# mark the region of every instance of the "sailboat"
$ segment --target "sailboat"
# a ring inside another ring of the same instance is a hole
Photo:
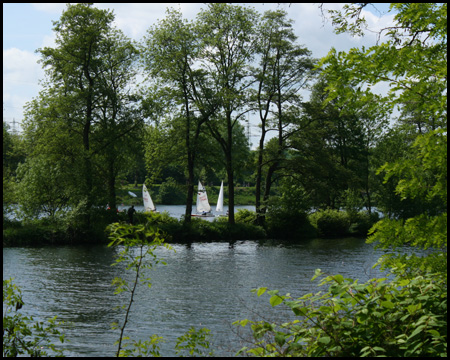
[[[143,191],[142,189],[143,196],[144,208],[144,212],[157,212],[153,202],[147,189],[144,183],[143,186]]]
[[[193,214],[192,216],[205,217],[214,217],[214,216],[211,212],[211,207],[209,204],[207,195],[206,190],[203,186],[199,180],[198,186],[197,197],[196,207],[197,209],[197,214]]]
[[[224,194],[223,181],[222,181],[221,185],[218,199],[216,207],[216,213],[222,213],[223,211]],[[225,215],[219,214],[219,216],[223,216]]]

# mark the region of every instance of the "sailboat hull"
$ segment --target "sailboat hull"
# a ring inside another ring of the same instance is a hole
[[[215,215],[211,213],[207,213],[205,214],[193,214],[190,216],[195,217],[215,217]]]

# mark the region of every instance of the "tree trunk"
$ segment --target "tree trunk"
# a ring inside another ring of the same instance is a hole
[[[234,174],[232,166],[231,157],[231,151],[230,149],[229,154],[227,152],[227,164],[228,186],[228,193],[229,191],[228,198],[229,205],[228,216],[228,220],[229,224],[234,224],[235,222],[234,209]]]
[[[193,204],[194,188],[194,161],[193,161],[191,152],[188,149],[188,171],[187,188],[188,186],[187,193],[186,208],[185,213],[185,217],[184,222],[186,223],[190,223],[191,221],[192,209]]]

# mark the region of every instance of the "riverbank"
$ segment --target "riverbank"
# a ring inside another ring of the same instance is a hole
[[[97,223],[89,229],[67,225],[64,220],[50,222],[45,219],[36,220],[27,222],[11,221],[4,223],[3,230],[3,247],[31,246],[64,245],[109,244],[107,226],[111,223],[117,221],[127,223],[127,219],[125,213],[119,213],[114,221]],[[142,224],[148,222],[158,227],[163,234],[166,242],[171,243],[185,244],[197,242],[225,242],[241,240],[257,240],[266,238],[266,232],[262,227],[250,224],[238,223],[231,225],[223,218],[213,221],[209,221],[198,218],[193,218],[190,223],[170,217],[167,213],[150,215],[139,213],[135,215],[135,224]]]
[[[280,212],[268,214],[264,227],[253,224],[256,217],[255,212],[247,209],[239,209],[236,214],[236,223],[232,225],[228,223],[226,217],[219,217],[212,220],[207,220],[200,218],[192,218],[190,223],[185,223],[182,218],[174,218],[166,212],[158,214],[148,214],[139,212],[135,214],[135,224],[142,224],[149,223],[159,228],[168,243],[174,243],[185,244],[197,242],[225,242],[243,240],[281,239],[296,244],[315,237],[327,238],[338,238],[352,236],[365,237],[369,228],[376,222],[378,218],[364,213],[350,214],[335,210],[325,210],[308,215],[304,213],[284,213]],[[85,226],[85,222],[69,216],[52,220],[45,218],[20,222],[4,219],[3,226],[3,247],[20,246],[104,244],[109,243],[107,226],[114,222],[127,222],[128,218],[125,212],[116,213],[98,208],[91,218],[90,226]]]

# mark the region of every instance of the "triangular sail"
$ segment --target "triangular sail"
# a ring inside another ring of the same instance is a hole
[[[218,199],[216,208],[216,212],[223,212],[223,205],[224,197],[223,180],[221,184],[221,185]]]
[[[155,211],[156,209],[150,196],[149,192],[148,192],[146,187],[144,183],[143,188],[143,193],[144,211],[146,212]]]
[[[198,214],[199,213],[208,212],[212,210],[209,204],[205,188],[202,185],[200,181],[199,181],[198,185],[197,200],[196,206]]]

